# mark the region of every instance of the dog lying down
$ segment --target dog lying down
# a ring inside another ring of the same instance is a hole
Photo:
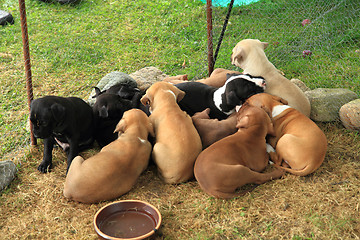
[[[118,139],[103,147],[99,153],[91,157],[85,161],[82,157],[78,156],[74,159],[70,167],[65,181],[64,192],[65,197],[79,202],[88,203],[94,203],[105,200],[110,200],[129,192],[140,175],[146,168],[148,164],[152,147],[148,140],[148,134],[154,135],[153,127],[145,113],[137,109],[132,109],[125,112],[122,118],[117,125],[115,130],[118,134]]]
[[[86,102],[79,98],[73,97],[63,98],[65,97],[51,96],[46,96],[41,98],[36,99],[31,102],[30,111],[30,120],[32,124],[33,132],[36,138],[44,139],[44,150],[43,159],[38,168],[39,172],[46,173],[52,166],[52,152],[55,141],[67,152],[67,170],[68,170],[72,160],[81,151],[91,147],[94,140],[93,136],[94,122],[92,109]]]
[[[273,126],[271,120],[267,114],[263,109],[244,104],[237,114],[237,125],[238,131],[234,134],[220,140],[211,145],[200,153],[195,163],[194,172],[196,178],[201,188],[208,194],[217,198],[232,198],[244,194],[237,192],[238,188],[250,183],[261,184],[274,179],[280,178],[285,172],[280,169],[276,169],[268,173],[260,173],[268,166],[269,156],[267,152],[266,135],[273,134]]]
[[[264,79],[260,77],[255,77],[243,74],[227,74],[227,79],[224,85],[219,88],[213,87],[200,82],[192,81],[175,84],[176,87],[185,92],[184,98],[178,103],[181,109],[187,112],[191,116],[198,112],[201,112],[207,108],[210,109],[209,117],[213,119],[215,118],[221,120],[226,118],[233,113],[236,106],[241,104],[249,97],[257,93],[265,92],[264,91],[266,84]]]

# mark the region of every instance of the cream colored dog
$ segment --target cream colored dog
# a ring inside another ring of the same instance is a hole
[[[69,199],[85,203],[95,203],[104,200],[110,200],[120,196],[130,191],[141,173],[147,168],[152,147],[147,139],[149,134],[154,135],[153,127],[145,113],[137,109],[132,109],[124,113],[123,117],[116,126],[115,132],[119,133],[118,139],[103,147],[99,153],[86,160],[79,156],[75,157],[71,164],[65,181],[64,192],[64,196]]]
[[[310,114],[310,102],[302,91],[294,84],[282,75],[268,59],[265,54],[264,50],[268,45],[268,43],[253,39],[246,39],[241,41],[233,48],[233,52],[231,58],[232,64],[244,70],[243,74],[249,74],[255,76],[262,76],[266,81],[266,88],[265,92],[278,96],[288,101],[289,105],[302,113],[309,118]]]
[[[177,88],[173,85],[167,82],[156,82],[147,90],[145,95],[141,98],[141,102],[145,105],[150,104],[150,119],[154,126],[156,142],[153,148],[152,157],[158,168],[160,175],[166,183],[174,184],[184,182],[193,177],[193,167],[196,158],[202,149],[201,141],[199,135],[196,130],[189,115],[180,109],[177,103],[184,97],[185,93]]]
[[[263,108],[270,116],[274,125],[275,137],[269,137],[268,141],[275,150],[277,152],[270,152],[271,159],[275,164],[286,171],[296,175],[304,176],[310,174],[320,167],[325,157],[327,146],[327,140],[325,135],[315,123],[307,117],[295,109],[287,105],[287,101],[279,97],[264,93],[260,93],[252,96],[245,102],[251,105]]]

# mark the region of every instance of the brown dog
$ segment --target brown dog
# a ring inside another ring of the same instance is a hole
[[[221,68],[217,68],[211,73],[209,77],[203,79],[195,80],[195,81],[203,83],[207,85],[212,86],[218,88],[222,87],[225,83],[227,79],[227,74],[241,74],[240,72],[236,71],[229,70]],[[188,81],[187,75],[178,75],[176,76],[168,77],[164,79],[164,81],[169,82],[175,84],[181,83],[187,81]]]
[[[272,119],[275,132],[275,137],[269,137],[268,141],[272,147],[276,148],[276,153],[274,152],[270,153],[271,160],[277,165],[286,171],[296,175],[304,176],[313,172],[320,167],[324,159],[327,148],[327,141],[326,137],[319,127],[311,120],[295,109],[287,105],[287,101],[279,97],[264,93],[251,96],[246,102],[253,106],[262,107],[269,115]]]
[[[154,136],[153,127],[144,111],[133,109],[124,113],[123,117],[116,126],[115,132],[119,133],[118,139],[103,147],[99,153],[90,158],[85,161],[82,157],[78,156],[73,160],[66,178],[64,189],[64,197],[84,203],[95,203],[100,201],[113,199],[122,195],[130,191],[138,178],[148,165],[152,146],[147,140],[149,134]]]
[[[166,183],[176,184],[186,181],[193,177],[193,167],[196,158],[202,149],[200,137],[195,128],[189,115],[180,109],[177,103],[183,98],[185,93],[177,88],[173,85],[167,82],[155,82],[147,91],[140,101],[145,105],[150,104],[150,119],[154,126],[156,142],[153,149],[152,156],[158,168],[160,175]]]
[[[246,184],[252,183],[261,184],[280,177],[285,173],[280,169],[276,169],[268,173],[259,173],[265,169],[268,164],[269,158],[267,151],[266,140],[265,138],[267,134],[273,134],[273,127],[270,119],[266,112],[262,109],[244,104],[238,113],[237,124],[238,131],[234,134],[227,137],[213,144],[203,151],[197,158],[194,169],[195,177],[199,183],[200,187],[208,194],[218,198],[233,198],[242,194],[235,191]]]
[[[241,41],[233,48],[233,52],[231,58],[232,64],[244,70],[243,74],[249,74],[255,76],[262,76],[266,82],[266,86],[265,92],[270,94],[275,95],[287,100],[290,106],[296,109],[308,117],[310,116],[310,102],[300,88],[298,87],[282,75],[268,59],[265,54],[264,50],[268,45],[268,43],[260,42],[259,40],[251,39],[246,39]]]
[[[210,109],[208,108],[203,111],[195,114],[192,117],[193,122],[200,136],[202,143],[203,149],[207,148],[207,147],[223,138],[235,133],[237,131],[236,124],[237,120],[236,113],[231,114],[227,119],[222,120],[214,119],[210,119],[209,114]]]

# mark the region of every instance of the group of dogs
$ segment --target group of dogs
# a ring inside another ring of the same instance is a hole
[[[91,107],[80,98],[68,97],[47,96],[33,100],[31,104],[30,118],[35,137],[44,139],[44,156],[37,170],[46,173],[52,166],[52,149],[56,142],[67,152],[67,172],[64,188],[64,197],[84,203],[93,203],[116,198],[131,190],[140,175],[147,167],[151,158],[156,165],[159,175],[164,182],[174,184],[185,182],[195,177],[202,189],[210,195],[219,198],[232,198],[239,195],[239,188],[249,183],[260,184],[280,177],[286,172],[302,176],[312,173],[319,168],[325,157],[327,146],[327,140],[324,134],[310,118],[310,103],[301,90],[282,75],[267,58],[264,51],[268,44],[255,39],[246,39],[239,42],[234,48],[231,58],[232,64],[244,70],[242,73],[218,68],[207,78],[189,82],[186,75],[173,76],[155,83],[143,91],[125,84],[120,84],[102,92],[97,88],[95,105]],[[78,153],[91,146],[95,139],[102,148],[100,152],[85,160]],[[263,172],[269,163],[269,159],[274,163],[271,171]]]

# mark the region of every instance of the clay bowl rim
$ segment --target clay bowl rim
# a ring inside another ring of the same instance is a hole
[[[155,233],[159,229],[162,222],[162,217],[160,212],[156,207],[149,203],[141,200],[120,200],[107,204],[99,209],[96,213],[93,220],[93,223],[96,233],[105,239],[118,240],[136,240],[145,239],[149,237]],[[140,203],[146,205],[150,207],[158,214],[159,218],[158,222],[153,230],[143,235],[131,238],[119,238],[107,235],[100,230],[96,223],[96,220],[99,214],[106,208],[112,205],[121,203],[125,203],[127,202],[131,202]]]

